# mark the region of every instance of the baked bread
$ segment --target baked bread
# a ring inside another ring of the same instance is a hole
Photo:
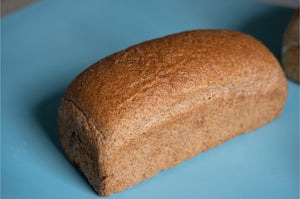
[[[299,70],[299,42],[300,44],[299,35],[299,8],[294,14],[289,23],[285,31],[283,39],[282,48],[282,64],[285,72],[288,78],[289,78],[296,82],[300,83],[299,80],[299,75],[300,77]]]
[[[102,59],[88,68],[73,80],[64,94],[59,108],[58,119],[62,146],[67,156],[84,174],[90,183],[99,194],[105,196],[124,190],[155,175],[161,171],[175,166],[180,163],[243,133],[249,132],[268,123],[280,115],[285,103],[287,95],[287,82],[279,63],[269,50],[261,43],[250,36],[238,32],[221,30],[195,30],[180,33],[149,41],[136,45]]]

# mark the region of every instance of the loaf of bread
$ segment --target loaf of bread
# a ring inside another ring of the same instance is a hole
[[[299,80],[300,76],[299,71],[299,46],[300,42],[299,37],[299,8],[294,14],[289,23],[285,31],[283,39],[282,48],[282,59],[281,57],[283,67],[286,74],[288,78],[289,78],[296,82],[300,83]]]
[[[173,167],[184,161],[197,155],[241,134],[249,132],[268,123],[280,115],[285,103],[287,95],[287,82],[279,63],[269,50],[261,43],[250,36],[238,32],[221,30],[194,30],[180,33],[144,42],[109,56],[92,65],[76,77],[65,92],[59,108],[58,119],[62,146],[69,160],[80,169],[94,188],[100,195],[107,196],[115,192],[119,192],[156,175],[160,171]]]

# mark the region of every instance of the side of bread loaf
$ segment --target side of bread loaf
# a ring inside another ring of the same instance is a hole
[[[300,69],[299,60],[299,47],[300,43],[299,32],[299,8],[294,14],[289,23],[285,31],[283,39],[282,48],[282,57],[281,59],[284,70],[288,78],[289,78],[296,82],[300,83],[300,78],[299,67]]]
[[[221,30],[194,30],[180,33],[149,41],[136,45],[107,57],[94,64],[75,78],[64,94],[59,110],[58,119],[63,149],[70,160],[81,170],[98,193],[105,196],[124,190],[155,175],[161,171],[175,166],[181,162],[218,145],[240,134],[249,132],[271,121],[280,115],[287,97],[287,83],[285,77],[277,60],[265,46],[250,36],[238,32]]]

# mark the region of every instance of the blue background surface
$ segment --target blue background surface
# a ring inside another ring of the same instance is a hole
[[[82,175],[71,164],[64,155],[59,140],[59,134],[56,119],[61,96],[72,79],[84,69],[101,58],[140,42],[169,34],[192,29],[230,29],[244,32],[252,35],[266,44],[275,55],[280,59],[280,48],[283,31],[294,10],[253,1],[241,0],[214,1],[178,0],[133,1],[109,0],[70,1],[46,0],[31,5],[1,19],[1,110],[1,196],[6,199],[27,198],[99,198]],[[242,135],[216,148],[203,153],[138,185],[120,193],[114,194],[108,198],[163,198],[205,198],[216,199],[231,198],[296,199],[299,195],[299,84],[289,81],[288,99],[281,117],[269,124],[249,134]]]

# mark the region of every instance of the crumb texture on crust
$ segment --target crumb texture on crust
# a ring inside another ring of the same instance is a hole
[[[107,57],[94,64],[78,76],[67,89],[65,97],[73,102],[90,117],[94,119],[98,128],[104,130],[105,137],[113,139],[119,135],[125,138],[129,138],[140,132],[142,128],[146,128],[154,123],[168,119],[173,112],[184,111],[187,107],[182,103],[190,97],[184,94],[190,90],[201,89],[206,93],[214,87],[222,87],[226,89],[236,82],[242,81],[246,83],[252,83],[261,79],[269,78],[274,74],[276,79],[281,75],[279,67],[273,67],[278,64],[273,55],[258,41],[247,35],[231,31],[199,30],[201,31],[189,31],[165,37],[142,43]]]
[[[66,91],[62,100],[59,113],[59,121],[62,144],[67,155],[72,162],[78,165],[98,193],[102,195],[108,195],[128,188],[155,175],[160,171],[170,168],[200,153],[218,145],[238,135],[255,129],[269,122],[279,116],[286,100],[287,90],[287,83],[278,61],[266,47],[252,37],[238,32],[221,30],[194,30],[180,33],[144,42],[109,56],[92,65],[75,78]],[[77,129],[76,136],[72,136],[73,129]],[[71,139],[77,146],[69,144]]]

